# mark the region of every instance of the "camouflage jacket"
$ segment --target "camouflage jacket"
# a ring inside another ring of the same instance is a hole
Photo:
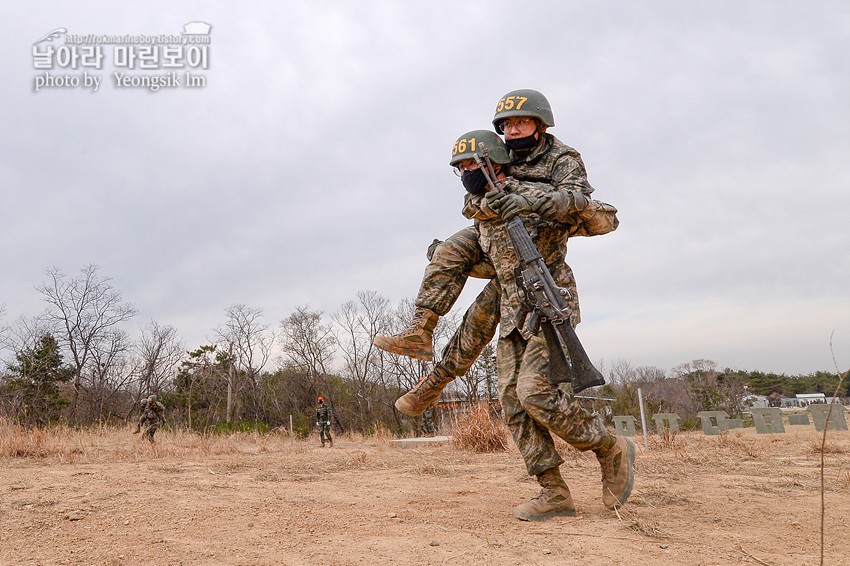
[[[161,402],[157,401],[154,403],[149,403],[143,408],[140,416],[139,423],[142,426],[147,426],[164,424],[165,421],[164,416],[165,407]]]
[[[316,418],[317,422],[321,425],[330,424],[331,420],[331,412],[329,407],[325,404],[324,404],[317,407]]]
[[[578,151],[568,146],[550,134],[543,134],[543,140],[533,151],[526,156],[520,158],[517,153],[512,151],[510,156],[513,160],[508,166],[507,174],[517,179],[550,184],[560,190],[578,190],[589,196],[594,190],[588,181],[584,164]]]
[[[594,190],[587,180],[584,165],[578,152],[548,134],[544,134],[544,142],[526,157],[511,164],[507,169],[512,178],[507,179],[505,190],[535,198],[554,191],[578,191],[588,196]],[[569,219],[577,223],[557,222],[546,220],[535,214],[522,215],[522,219],[557,284],[568,289],[575,299],[575,310],[571,318],[574,327],[580,320],[575,279],[565,261],[568,237],[572,234],[590,235],[607,233],[617,228],[616,208],[593,200],[579,219]],[[518,263],[502,219],[488,206],[485,196],[467,194],[462,214],[475,220],[482,250],[489,256],[495,267],[502,290],[500,336],[505,337],[517,327],[526,339],[531,337],[522,331],[524,320],[514,320],[521,303],[521,295],[515,280],[514,269]],[[593,221],[589,226],[584,224],[585,218]]]
[[[588,181],[585,167],[579,152],[559,140],[551,134],[543,134],[543,142],[525,157],[519,158],[515,152],[511,152],[511,156],[514,160],[507,168],[506,174],[519,180],[546,183],[561,191],[576,191],[588,196],[595,191]],[[616,215],[617,209],[611,205],[597,200],[591,200],[590,206],[574,216],[575,225],[570,228],[568,236],[586,236],[603,235],[616,229],[619,223]]]

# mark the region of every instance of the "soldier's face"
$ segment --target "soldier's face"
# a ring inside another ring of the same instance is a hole
[[[537,120],[527,117],[512,117],[502,121],[500,125],[506,139],[517,139],[527,137],[536,134],[537,130]]]
[[[479,169],[479,164],[473,159],[465,159],[458,163],[455,166],[461,174],[466,171],[471,171]]]

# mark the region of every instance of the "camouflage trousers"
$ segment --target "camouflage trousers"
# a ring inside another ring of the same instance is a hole
[[[459,326],[443,350],[441,360],[439,364],[450,376],[458,376],[465,375],[488,343],[493,339],[500,321],[500,308],[501,288],[497,280],[493,279],[487,284],[467,310]]]
[[[454,234],[443,242],[436,241],[429,249],[429,264],[426,268],[421,287],[415,302],[416,306],[429,309],[440,316],[445,315],[452,307],[462,291],[469,276],[491,279],[466,312],[460,325],[444,349],[439,364],[450,376],[460,376],[466,373],[495,334],[499,324],[501,288],[495,278],[496,273],[489,258],[482,252],[475,227],[470,226]]]
[[[158,424],[151,424],[147,425],[143,434],[143,437],[147,439],[152,443],[154,442],[154,433],[158,430],[159,426]]]
[[[434,418],[434,408],[429,406],[422,414],[422,419],[423,429],[425,434],[430,436],[434,436],[436,430]]]
[[[417,307],[426,308],[441,316],[445,315],[455,303],[469,277],[491,279],[466,312],[461,323],[442,352],[442,359],[438,363],[449,376],[457,377],[467,373],[484,348],[494,337],[500,321],[501,311],[500,307],[501,287],[496,278],[496,271],[489,257],[481,250],[478,231],[473,225],[459,231],[443,242],[436,240],[429,248],[428,255],[429,261],[415,303]],[[580,321],[576,289],[572,288],[574,313],[572,318],[574,326]]]
[[[445,241],[436,245],[440,241],[436,241],[429,249],[429,263],[425,270],[421,286],[415,302],[415,306],[429,309],[439,316],[444,316],[451,308],[459,296],[474,266],[482,262],[489,265],[489,273],[485,278],[494,278],[496,273],[489,259],[482,251],[478,239],[478,232],[474,226],[469,226],[452,235]]]
[[[330,429],[330,425],[324,424],[319,425],[319,430],[321,442],[323,446],[327,439],[328,442],[332,442],[333,438],[332,440]]]
[[[569,395],[564,395],[547,379],[548,369],[548,349],[544,339],[536,336],[526,341],[515,329],[510,335],[499,339],[497,351],[497,365],[500,401],[505,421],[524,459],[529,475],[537,475],[550,468],[558,466],[565,461],[555,449],[552,433],[560,437],[572,446],[581,451],[610,448],[617,439],[607,431],[601,416],[582,407],[579,401]]]

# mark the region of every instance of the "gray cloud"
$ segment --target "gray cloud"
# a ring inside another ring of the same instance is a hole
[[[191,346],[205,340],[231,303],[261,306],[272,321],[285,317],[299,304],[331,312],[361,289],[376,289],[393,301],[412,296],[418,288],[427,244],[468,224],[459,213],[462,190],[447,166],[450,144],[462,131],[489,126],[495,101],[509,89],[536,88],[547,94],[556,112],[555,135],[581,151],[599,198],[619,207],[622,227],[610,237],[572,240],[569,257],[578,277],[584,321],[579,330],[594,358],[668,367],[703,356],[732,367],[803,373],[832,367],[828,334],[834,329],[840,362],[850,359],[850,306],[846,286],[850,270],[844,212],[850,208],[848,39],[850,9],[841,3],[563,3],[525,2],[521,19],[510,2],[356,3],[328,2],[152,5],[109,8],[48,2],[37,15],[13,9],[3,38],[2,143],[0,178],[4,224],[0,297],[9,318],[43,308],[33,287],[52,264],[70,273],[95,262],[140,310],[140,317],[176,325]],[[98,94],[61,88],[32,93],[31,43],[58,26],[72,33],[175,33],[195,19],[213,24],[207,87],[149,92],[104,84]],[[474,282],[457,303],[463,309],[479,287]]]

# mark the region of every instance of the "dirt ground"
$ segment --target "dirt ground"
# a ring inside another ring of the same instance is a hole
[[[653,434],[648,453],[639,436],[635,493],[619,514],[602,507],[599,466],[593,457],[560,445],[567,461],[561,469],[578,507],[578,516],[531,524],[513,519],[512,509],[538,492],[537,484],[527,477],[517,450],[487,455],[455,450],[449,445],[399,450],[386,439],[337,439],[334,448],[321,448],[317,439],[292,444],[284,435],[242,436],[221,440],[160,432],[155,448],[123,429],[84,438],[62,440],[68,445],[36,456],[0,458],[0,565],[352,565],[375,564],[407,565],[480,564],[513,565],[710,565],[749,564],[798,566],[819,564],[821,494],[819,433],[802,425],[778,435],[758,435],[750,428],[712,437],[686,432],[667,442]],[[829,434],[826,454],[824,564],[850,566],[850,433],[838,431]]]

